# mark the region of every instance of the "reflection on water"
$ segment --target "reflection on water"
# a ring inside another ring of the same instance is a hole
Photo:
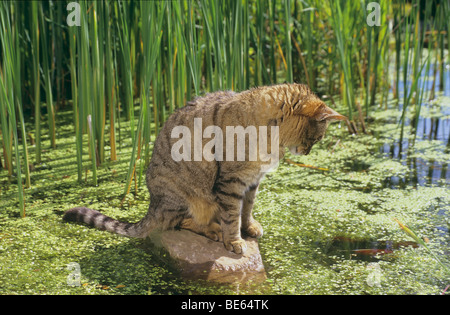
[[[405,132],[405,137],[401,143],[397,140],[387,139],[388,143],[380,144],[378,151],[391,159],[397,160],[409,168],[409,173],[385,178],[382,188],[399,189],[421,186],[433,186],[448,187],[450,176],[449,161],[446,157],[450,152],[450,71],[446,71],[444,89],[440,91],[439,72],[433,86],[433,73],[429,73],[425,83],[425,89],[431,89],[435,86],[435,99],[430,101],[424,97],[420,116],[418,120],[415,140]],[[397,249],[405,247],[419,247],[416,242],[404,242],[382,241],[362,239],[355,239],[344,237],[336,237],[325,242],[318,244],[326,255],[330,257],[336,256],[348,259],[355,259],[370,262],[375,262],[381,259],[388,260],[394,258]],[[371,166],[364,162],[352,160],[348,166],[354,171],[364,171]],[[436,228],[444,235],[449,233],[449,227],[438,224]],[[398,112],[401,113],[403,96],[403,84],[400,84],[400,101],[398,105]],[[412,122],[410,118],[405,118],[405,126],[411,127]],[[443,211],[438,211],[438,215],[448,215]],[[437,212],[432,204],[429,211]],[[400,117],[397,117],[395,123],[400,126],[399,121]],[[413,104],[407,111],[413,111]],[[392,124],[392,116],[389,120]]]
[[[399,160],[411,170],[410,174],[405,178],[401,178],[394,176],[386,179],[385,183],[385,187],[394,188],[404,188],[409,185],[415,186],[420,185],[420,186],[433,185],[444,186],[448,185],[450,176],[448,165],[448,161],[435,161],[432,157],[427,158],[425,150],[425,156],[420,158],[412,156],[419,142],[435,140],[435,149],[447,154],[450,152],[450,108],[449,100],[450,92],[450,71],[445,71],[444,81],[442,85],[443,91],[438,91],[441,85],[439,72],[433,73],[434,66],[430,66],[430,72],[421,81],[425,83],[425,90],[430,91],[434,86],[437,99],[433,100],[429,100],[424,97],[421,110],[421,114],[417,124],[415,144],[413,146],[412,140],[403,140],[402,143],[385,144],[380,147],[380,152]],[[403,82],[400,82],[400,101],[398,105],[400,111],[402,108],[402,95],[404,88]],[[411,119],[405,119],[405,125],[408,126],[412,124]],[[423,112],[433,113],[428,117],[422,114]],[[446,104],[440,103],[440,99],[444,99]],[[436,82],[433,81],[436,75]],[[411,107],[407,110],[414,110]],[[426,92],[424,95],[429,96]]]
[[[381,259],[387,260],[391,258],[395,258],[395,251],[401,248],[410,247],[416,248],[420,246],[416,243],[411,241],[394,242],[390,241],[362,240],[343,237],[337,237],[325,243],[320,244],[324,253],[329,257],[336,256],[343,257],[346,259],[355,259],[370,262],[375,262]]]
[[[405,165],[408,166],[411,171],[408,175],[403,177],[395,176],[387,177],[383,183],[385,188],[398,188],[402,189],[408,186],[429,186],[433,185],[440,186],[447,186],[450,176],[450,171],[448,168],[448,163],[438,163],[431,160],[427,161],[419,158],[407,158],[406,161],[401,162]]]

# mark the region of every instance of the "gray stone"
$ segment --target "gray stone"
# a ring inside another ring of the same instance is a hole
[[[221,283],[243,283],[250,280],[253,282],[261,282],[265,280],[266,276],[259,250],[257,240],[253,238],[244,238],[247,244],[247,249],[244,255],[237,254],[227,251],[222,242],[215,242],[205,237],[186,230],[171,230],[167,231],[160,231],[152,233],[149,239],[151,248],[158,251],[158,255],[171,257],[164,261],[170,264],[180,271],[182,277],[188,279],[204,279],[210,281]]]

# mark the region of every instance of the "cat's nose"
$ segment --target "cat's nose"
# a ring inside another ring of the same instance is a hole
[[[311,149],[312,148],[304,148],[300,146],[298,147],[291,147],[290,150],[292,154],[297,155],[308,155]]]
[[[300,155],[307,155],[309,153],[308,150],[301,148],[303,149],[298,148],[297,150],[297,154]]]
[[[308,155],[310,152],[311,151],[311,147],[307,148],[302,150],[304,155]]]

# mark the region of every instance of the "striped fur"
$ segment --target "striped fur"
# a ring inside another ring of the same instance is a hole
[[[177,126],[186,126],[192,131],[194,127],[194,118],[202,118],[204,128],[211,125],[218,126],[224,130],[229,126],[279,126],[279,154],[282,159],[286,146],[295,154],[308,154],[313,144],[322,138],[330,120],[345,118],[329,108],[304,85],[296,84],[284,84],[256,88],[239,93],[226,91],[212,93],[194,100],[171,115],[161,130],[155,142],[152,158],[147,171],[146,178],[151,200],[147,215],[138,223],[123,223],[106,216],[97,211],[82,207],[72,208],[64,214],[64,220],[82,222],[100,229],[132,237],[146,237],[154,228],[169,229],[177,227],[188,229],[217,241],[223,241],[226,248],[237,253],[243,253],[247,247],[241,237],[241,231],[253,237],[259,237],[263,234],[262,227],[252,216],[252,209],[259,182],[263,175],[261,168],[263,161],[249,161],[247,149],[245,161],[206,161],[176,161],[171,158],[171,146],[178,140],[171,137],[172,129]],[[204,146],[210,139],[203,139]]]

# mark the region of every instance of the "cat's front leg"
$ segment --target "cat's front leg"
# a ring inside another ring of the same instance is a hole
[[[220,218],[224,245],[227,250],[235,252],[237,254],[244,254],[247,248],[246,242],[241,237],[241,217],[240,212],[244,196],[237,193],[230,192],[219,190],[217,193],[217,199],[220,210]]]
[[[252,215],[252,211],[256,194],[259,184],[259,183],[249,187],[245,194],[243,201],[242,210],[242,229],[244,233],[251,237],[258,238],[263,235],[263,229],[260,223],[255,220]]]

